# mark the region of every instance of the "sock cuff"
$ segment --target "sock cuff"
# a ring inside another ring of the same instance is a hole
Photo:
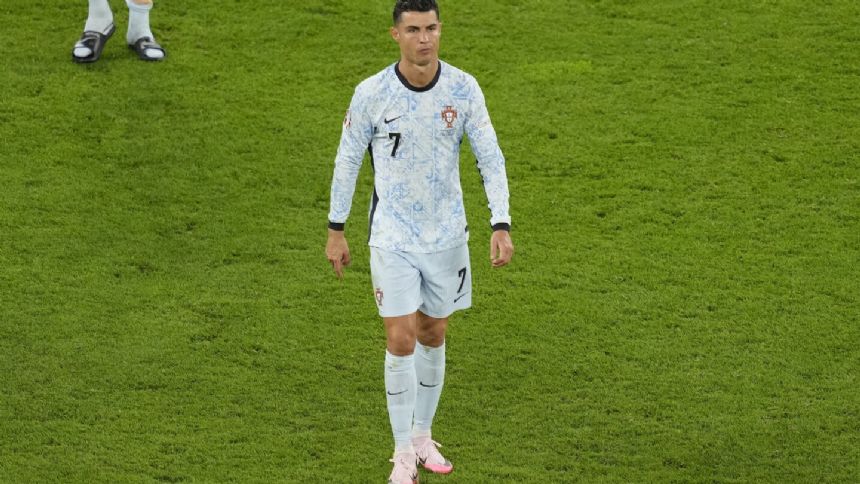
[[[153,7],[153,3],[143,5],[135,3],[133,0],[126,0],[127,5],[129,10],[133,10],[137,11],[142,12],[150,11]]]
[[[406,370],[414,365],[414,354],[407,355],[403,356],[397,356],[392,354],[386,350],[385,361],[385,366],[393,371],[402,371]]]
[[[416,341],[415,353],[427,359],[435,359],[444,356],[446,346],[444,341],[441,346],[435,347],[423,346],[420,342]]]

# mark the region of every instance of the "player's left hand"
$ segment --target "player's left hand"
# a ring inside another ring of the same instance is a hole
[[[507,230],[495,230],[491,236],[490,245],[490,258],[493,267],[501,267],[506,265],[510,262],[514,252],[514,247],[511,239],[510,234]]]

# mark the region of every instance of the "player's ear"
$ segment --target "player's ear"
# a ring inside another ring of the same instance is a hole
[[[396,27],[397,26],[392,26],[390,29],[390,33],[392,37],[395,41],[399,42],[399,32]]]

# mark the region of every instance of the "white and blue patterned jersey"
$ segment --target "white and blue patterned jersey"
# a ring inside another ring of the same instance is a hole
[[[436,76],[430,84],[421,88],[412,87],[394,64],[359,84],[356,89],[344,122],[332,180],[329,220],[331,227],[341,230],[349,215],[356,182],[365,151],[369,152],[374,172],[374,188],[370,209],[369,245],[389,250],[425,253],[437,252],[461,245],[469,239],[459,174],[459,152],[464,133],[468,136],[483,182],[491,213],[490,226],[510,227],[509,194],[504,159],[486,108],[483,93],[472,76],[440,60]]]

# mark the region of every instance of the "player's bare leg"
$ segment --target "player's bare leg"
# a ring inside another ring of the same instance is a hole
[[[449,318],[435,318],[424,314],[419,311],[417,317],[417,342],[415,346],[414,356],[416,376],[418,380],[412,436],[412,443],[419,461],[424,467],[434,473],[447,474],[453,471],[453,465],[438,452],[439,444],[432,440],[431,428],[443,387],[445,370],[445,336]]]
[[[407,315],[383,318],[387,339],[387,350],[385,360],[385,383],[388,411],[395,442],[395,450],[393,460],[394,466],[388,482],[392,484],[411,484],[418,481],[417,458],[411,440],[413,413],[415,406],[417,384],[414,361],[414,353],[417,331],[417,313]]]

